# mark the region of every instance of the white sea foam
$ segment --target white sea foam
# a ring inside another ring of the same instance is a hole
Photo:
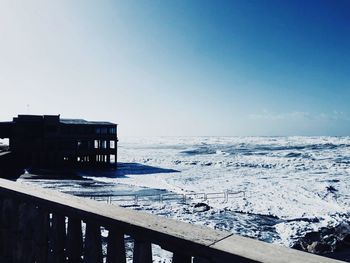
[[[251,236],[276,234],[278,236],[261,238],[273,242],[289,245],[298,237],[308,231],[317,229],[322,226],[335,225],[340,221],[348,219],[350,196],[349,182],[350,168],[350,137],[179,137],[159,137],[157,138],[121,138],[119,153],[119,161],[140,163],[145,165],[177,170],[179,172],[127,175],[123,178],[108,179],[121,183],[154,188],[160,188],[179,193],[237,191],[242,191],[246,192],[245,199],[241,196],[233,197],[226,202],[210,200],[210,205],[215,208],[214,212],[231,211],[237,211],[250,215],[272,216],[276,221],[264,234],[259,229],[259,216],[246,218],[244,225],[248,228],[243,230],[242,224],[235,225],[226,223],[220,224],[219,219],[211,221],[206,214],[193,216],[193,214],[187,216],[180,212],[172,217],[195,223],[206,224],[216,228],[223,228],[233,232]],[[180,211],[179,207],[171,206],[163,209],[168,210],[168,214],[173,214],[171,210]],[[255,231],[248,231],[250,222],[254,227]],[[157,213],[155,207],[152,212]],[[221,218],[224,223],[226,218]]]
[[[118,154],[119,167],[117,173],[82,173],[92,181],[35,181],[45,187],[55,188],[69,193],[87,196],[92,194],[105,195],[136,193],[159,194],[168,191],[181,194],[221,192],[228,191],[235,192],[243,190],[245,194],[230,195],[226,203],[223,198],[206,200],[212,208],[205,212],[193,212],[193,203],[165,202],[139,203],[131,208],[195,224],[199,224],[288,246],[307,232],[316,230],[324,226],[334,226],[343,221],[349,221],[350,187],[350,137],[177,137],[133,138],[120,138]]]

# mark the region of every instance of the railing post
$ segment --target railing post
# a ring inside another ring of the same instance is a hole
[[[4,244],[6,233],[5,219],[3,218],[4,216],[4,210],[3,212],[4,205],[3,196],[0,196],[0,231],[0,255],[3,256],[4,256],[5,252],[5,248]]]
[[[152,263],[152,249],[151,244],[149,241],[139,240],[136,239],[134,242],[133,261],[133,263]]]
[[[81,262],[81,258],[83,250],[83,246],[82,229],[81,221],[82,220],[71,217],[68,218],[67,240],[67,251],[68,262],[71,263],[77,263]]]
[[[65,217],[62,215],[58,215],[60,214],[53,213],[52,218],[52,240],[50,257],[50,262],[60,263],[66,261],[65,254],[64,250],[65,246],[66,231],[65,226]]]
[[[224,202],[227,203],[228,201],[228,197],[229,193],[230,192],[226,191],[224,193],[224,200],[225,198]]]
[[[33,223],[34,224],[33,220],[35,211],[35,207],[26,203],[22,203],[18,205],[17,232],[17,236],[16,241],[12,249],[14,254],[13,255],[13,261],[18,263],[33,262],[35,261],[34,256]]]
[[[173,252],[173,254],[172,263],[191,263],[192,261],[192,257],[187,255],[182,254],[178,252]]]
[[[1,245],[4,259],[7,259],[12,260],[13,258],[13,253],[15,245],[15,242],[17,238],[17,219],[18,221],[17,213],[16,204],[12,199],[6,198],[3,201],[1,217],[2,219],[2,230]]]
[[[101,231],[100,226],[92,222],[88,221],[86,224],[85,240],[84,245],[84,258],[83,262],[86,263],[102,263],[103,259],[102,254],[102,248]]]
[[[43,210],[40,207],[35,209],[34,235],[35,247],[34,247],[36,262],[39,263],[44,263],[48,262],[48,257],[49,249],[48,245],[49,233],[48,235],[49,229],[49,214],[47,211]]]
[[[122,232],[113,229],[109,230],[108,238],[107,253],[107,263],[126,263],[126,257],[125,246],[124,235]]]
[[[216,261],[215,261],[201,257],[194,257],[193,259],[193,263],[216,263],[220,262],[220,260]],[[221,261],[224,262],[226,261]]]

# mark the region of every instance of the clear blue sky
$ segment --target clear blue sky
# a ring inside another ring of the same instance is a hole
[[[0,58],[1,120],[8,120],[19,113],[42,114],[61,114],[64,118],[79,117],[94,120],[109,120],[119,123],[120,136],[140,135],[350,135],[350,1],[342,0],[265,1],[261,0],[221,1],[192,0],[178,1],[163,0],[135,1],[40,0],[26,1],[2,0],[0,4]]]

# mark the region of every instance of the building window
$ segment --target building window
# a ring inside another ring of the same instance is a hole
[[[82,145],[82,141],[80,140],[78,140],[77,143],[78,148],[80,148]]]
[[[107,128],[101,128],[101,134],[107,134]]]
[[[96,135],[97,134],[100,134],[101,132],[101,130],[98,126],[95,130]]]
[[[109,148],[111,149],[115,149],[115,142],[116,141],[112,140],[110,141],[109,142]]]
[[[115,157],[116,156],[112,154],[111,156],[110,154],[110,163],[113,164],[116,162]]]
[[[107,142],[108,141],[104,140],[102,142],[102,149],[106,149],[107,147]]]
[[[99,148],[99,141],[98,140],[94,140],[94,148],[97,149]]]
[[[96,155],[96,162],[106,162],[107,160],[107,155]]]
[[[116,129],[114,128],[109,128],[109,134],[115,134],[116,133]]]

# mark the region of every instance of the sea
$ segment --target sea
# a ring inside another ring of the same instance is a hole
[[[332,227],[350,220],[350,137],[120,137],[118,148],[118,167],[116,171],[79,171],[79,177],[74,179],[20,178],[19,180],[83,197],[99,200],[132,209],[225,231],[240,235],[290,247],[308,232],[316,231],[323,227]]]

